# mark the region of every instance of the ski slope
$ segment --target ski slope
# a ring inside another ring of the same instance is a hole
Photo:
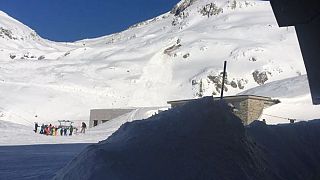
[[[73,125],[79,129],[77,134],[72,135],[74,136],[49,136],[33,133],[33,126],[27,126],[9,122],[7,121],[0,121],[0,146],[15,146],[19,145],[52,144],[64,144],[87,143],[96,143],[103,140],[107,138],[119,128],[123,123],[139,120],[145,119],[157,113],[159,109],[166,109],[166,107],[149,107],[147,108],[139,108],[131,112],[117,118],[111,120],[105,123],[93,128],[87,130],[85,134],[79,133],[81,128],[80,129],[81,122],[77,122]],[[60,124],[57,122],[53,122],[52,125],[58,126]]]

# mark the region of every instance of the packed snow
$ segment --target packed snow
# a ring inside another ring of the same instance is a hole
[[[256,121],[248,127],[244,127],[240,119],[235,116],[227,105],[218,101],[213,101],[212,97],[207,97],[161,113],[146,120],[126,123],[116,132],[105,141],[89,146],[56,175],[53,179],[106,179],[104,178],[125,180],[170,179],[217,179],[226,180],[230,179],[245,180],[257,179],[262,180],[280,180],[284,179],[297,180],[317,180],[320,174],[319,167],[320,158],[319,153],[320,147],[318,141],[320,134],[320,120],[292,124],[269,126],[260,121]]]
[[[81,126],[81,122],[75,122],[74,127],[78,128],[78,133],[75,133],[75,129],[72,136],[59,136],[59,132],[57,136],[51,136],[43,135],[39,134],[39,128],[37,133],[35,133],[32,126],[27,126],[9,122],[7,121],[0,121],[0,146],[10,146],[23,145],[46,144],[64,144],[87,143],[96,143],[105,139],[113,133],[124,123],[139,120],[145,119],[157,113],[159,109],[163,109],[166,107],[150,107],[148,108],[140,108],[136,109],[131,112],[111,120],[105,123],[93,128],[87,129],[86,134],[80,133]],[[57,122],[50,122],[56,127],[60,124]]]
[[[89,109],[165,106],[168,100],[196,98],[209,95],[219,95],[221,88],[223,61],[228,60],[228,77],[225,95],[232,95],[257,86],[273,81],[297,76],[306,73],[299,47],[294,27],[282,28],[278,27],[269,2],[263,1],[256,1],[196,0],[178,4],[172,11],[133,26],[125,31],[103,37],[68,43],[58,43],[43,39],[31,29],[1,11],[0,16],[0,120],[27,125],[37,122],[51,122],[64,119],[73,120],[89,120]]]

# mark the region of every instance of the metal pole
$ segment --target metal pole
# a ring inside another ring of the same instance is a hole
[[[223,98],[224,86],[225,82],[226,72],[227,61],[224,61],[224,68],[223,75],[222,84],[221,91],[221,95],[220,99],[222,100]]]

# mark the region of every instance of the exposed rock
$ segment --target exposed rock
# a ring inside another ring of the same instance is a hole
[[[40,55],[42,56],[38,57],[38,60],[42,60],[46,58],[45,57],[44,55]]]
[[[39,40],[40,38],[36,32],[31,32],[30,35],[31,39],[35,40]]]
[[[10,54],[10,58],[13,59],[17,58],[16,57],[16,55],[14,54]]]
[[[162,16],[156,17],[150,20],[145,21],[143,22],[137,23],[129,27],[129,29],[135,28],[150,24],[150,23],[155,22],[161,19],[165,19],[168,18],[168,15],[164,15]]]
[[[184,24],[183,21],[185,19],[189,16],[189,13],[187,12],[183,12],[173,18],[173,20],[171,24],[173,25],[171,26],[182,25]],[[181,26],[180,28],[182,28]]]
[[[236,9],[237,5],[237,1],[236,0],[232,0],[234,1],[230,2],[231,4],[230,3],[231,9],[234,9],[232,10]]]
[[[237,81],[238,88],[240,89],[244,89],[246,87],[244,85],[248,83],[248,80],[242,79],[241,79]]]
[[[215,15],[219,15],[217,14],[223,13],[223,9],[218,7],[217,6],[215,3],[211,3],[206,5],[200,10],[200,14],[204,15],[202,16],[207,16],[209,17]]]
[[[25,58],[29,58],[30,53],[28,52],[24,54],[23,57]]]
[[[241,1],[233,0],[229,0],[229,4],[228,7],[233,10],[237,9],[238,8],[243,8],[251,6],[254,6],[255,5],[255,1]]]
[[[235,81],[231,81],[230,85],[232,86],[230,87],[237,88],[238,87],[237,83]]]
[[[173,56],[174,55],[174,51],[180,48],[181,46],[181,44],[175,44],[173,45],[168,48],[164,50],[164,54],[166,54],[170,56]]]
[[[200,46],[200,51],[204,51],[208,49],[206,46],[202,46],[201,48]]]
[[[196,1],[198,0],[184,0],[180,2],[171,10],[171,12],[169,13],[176,15],[174,16],[178,16],[181,13]]]
[[[10,39],[17,40],[17,39],[13,34],[11,30],[5,29],[2,27],[0,27],[0,37],[5,38],[6,37]]]
[[[190,55],[190,53],[186,53],[188,54],[183,55],[183,59],[184,57],[185,59],[189,57]]]
[[[258,59],[254,57],[250,57],[249,60],[249,61],[256,62],[257,60]]]
[[[221,93],[222,86],[223,72],[219,73],[218,72],[215,76],[212,72],[204,78],[198,79],[199,80],[194,79],[191,81],[193,88],[194,93],[195,91],[195,97],[202,97],[198,95],[201,94],[206,95],[213,94],[211,95],[216,95]],[[244,89],[246,84],[248,83],[248,80],[241,78],[233,78],[231,81],[228,77],[228,74],[226,74],[224,88],[224,92],[227,92],[232,88]],[[200,88],[202,92],[198,92]]]
[[[197,85],[199,83],[195,80],[192,80],[191,82],[192,86]]]
[[[64,56],[67,56],[71,53],[69,51],[65,53]]]
[[[252,74],[255,81],[257,83],[260,85],[266,84],[265,83],[267,80],[268,82],[268,74],[271,75],[271,73],[266,71],[261,72],[258,70],[257,70],[252,73]]]

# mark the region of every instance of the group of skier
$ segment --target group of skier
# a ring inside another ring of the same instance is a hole
[[[34,131],[36,133],[38,133],[38,128],[40,127],[40,130],[39,133],[45,135],[56,136],[60,135],[61,136],[71,136],[74,134],[72,133],[77,134],[78,128],[71,126],[73,125],[67,126],[58,126],[58,127],[51,124],[47,125],[43,124],[40,126],[39,126],[37,122],[35,122]],[[86,125],[84,122],[82,122],[81,129],[80,133],[85,133]]]

